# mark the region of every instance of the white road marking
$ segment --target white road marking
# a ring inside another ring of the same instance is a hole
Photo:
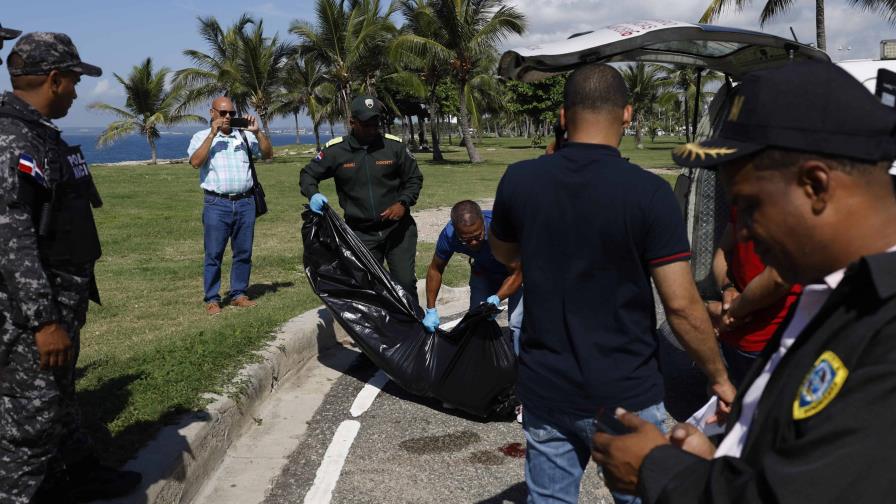
[[[367,383],[359,393],[353,403],[350,409],[350,414],[356,418],[366,412],[372,404],[379,393],[389,380],[388,376],[380,369]]]
[[[348,454],[361,425],[358,420],[345,420],[338,427],[320,465],[311,488],[305,496],[304,504],[329,504]],[[368,410],[381,390],[388,382],[390,378],[380,369],[368,382],[358,394],[350,409],[350,414],[356,418]],[[462,317],[440,326],[448,332],[460,323]]]
[[[311,488],[305,496],[304,504],[327,504],[331,501],[332,495],[352,444],[359,431],[361,424],[355,420],[345,420],[338,427],[321,463]]]

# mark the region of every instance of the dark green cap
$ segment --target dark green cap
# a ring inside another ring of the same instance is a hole
[[[381,114],[382,103],[377,98],[367,95],[361,95],[354,98],[351,103],[351,116],[361,121],[366,121]]]

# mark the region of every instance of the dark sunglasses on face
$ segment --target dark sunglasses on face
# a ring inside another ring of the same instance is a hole
[[[218,114],[222,116],[226,116],[235,117],[236,115],[236,111],[234,110],[217,110]]]
[[[483,239],[483,233],[480,233],[476,235],[471,237],[458,237],[461,243],[468,245],[478,242],[482,241]]]

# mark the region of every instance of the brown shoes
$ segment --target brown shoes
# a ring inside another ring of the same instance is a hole
[[[246,308],[253,307],[257,305],[257,303],[249,299],[247,296],[243,295],[231,300],[230,305],[235,307]]]
[[[218,302],[211,302],[206,305],[206,310],[207,314],[211,316],[220,314],[222,312],[222,308]]]

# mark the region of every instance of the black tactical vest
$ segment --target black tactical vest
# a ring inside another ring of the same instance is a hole
[[[43,172],[47,184],[41,184],[32,176],[19,171],[19,202],[30,208],[35,229],[38,235],[38,247],[42,262],[50,267],[68,268],[92,264],[101,257],[100,243],[92,212],[92,206],[98,207],[102,204],[79,146],[70,147],[62,140],[58,131],[52,129],[15,109],[0,103],[0,116],[15,118],[42,139],[42,151],[31,154],[42,158],[33,160]]]

